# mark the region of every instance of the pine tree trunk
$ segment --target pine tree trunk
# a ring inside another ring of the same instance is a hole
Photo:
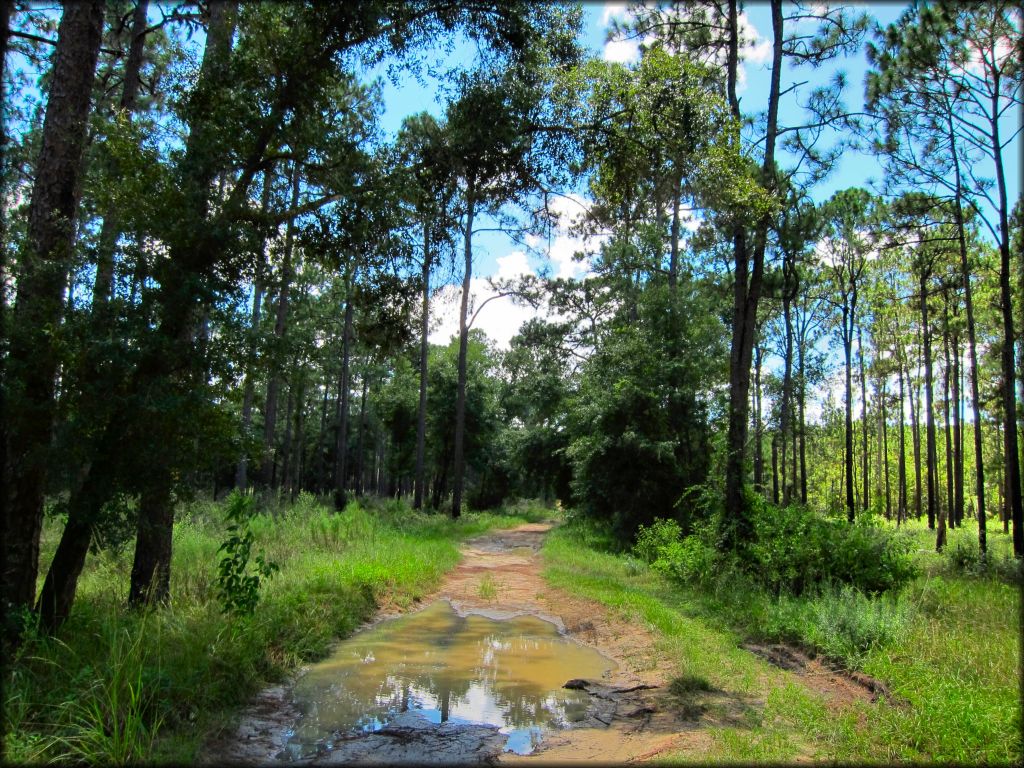
[[[848,303],[844,303],[842,320],[844,357],[845,365],[845,402],[844,449],[844,477],[846,493],[846,506],[848,522],[852,524],[855,518],[855,505],[853,469],[854,465],[853,448],[852,393],[852,348],[853,326],[853,309]]]
[[[885,379],[883,378],[881,386],[881,418],[880,420],[882,432],[882,448],[884,479],[886,504],[885,511],[886,519],[891,521],[892,517],[891,478],[890,473],[888,443],[888,436],[889,432],[887,420],[886,405]]]
[[[464,444],[468,343],[468,330],[467,321],[469,295],[472,273],[472,234],[475,200],[475,185],[472,179],[468,185],[466,194],[467,206],[464,251],[464,271],[460,309],[458,374],[454,444],[453,497],[451,517],[456,520],[460,515],[463,495],[464,471]]]
[[[1024,558],[1024,502],[1018,441],[1018,432],[1014,361],[1015,343],[1021,343],[1014,332],[1013,299],[1010,283],[1011,268],[1007,186],[1002,158],[1002,144],[1000,138],[1000,93],[998,87],[992,92],[990,122],[992,155],[995,169],[999,217],[1000,289],[1000,301],[1002,325],[1001,370],[1001,385],[1003,414],[1004,468],[1007,502],[1012,523],[1013,549],[1015,558]]]
[[[413,509],[421,509],[423,501],[425,478],[425,445],[428,367],[429,298],[430,294],[429,283],[431,264],[429,226],[424,224],[424,231],[422,275],[422,304],[419,373],[419,398],[418,402],[415,471],[415,483]]]
[[[367,409],[366,405],[368,386],[369,373],[364,371],[362,379],[360,402],[360,418],[359,433],[357,441],[356,472],[356,494],[362,496],[364,485],[364,472],[365,456],[364,447],[365,435],[367,427]]]
[[[952,398],[951,389],[951,381],[952,373],[951,366],[948,299],[948,294],[944,290],[944,323],[943,340],[944,366],[943,379],[944,401],[945,470],[946,480],[946,502],[945,506],[947,523],[950,528],[955,528],[956,522],[954,507],[954,461],[953,457],[954,445],[950,413],[950,407]]]
[[[343,336],[342,370],[340,386],[340,408],[337,434],[335,476],[335,507],[339,512],[345,508],[347,501],[346,489],[347,483],[347,454],[350,377],[350,357],[353,316],[352,292],[353,278],[350,273],[346,279],[346,301],[344,317]]]
[[[899,412],[898,498],[897,511],[897,521],[898,525],[906,520],[908,501],[908,486],[906,466],[906,444],[905,402],[904,379],[904,368],[902,360],[898,360]]]
[[[857,326],[859,369],[861,388],[861,406],[862,466],[862,486],[863,492],[861,509],[866,512],[870,506],[869,487],[869,466],[870,462],[868,436],[867,415],[867,400],[865,368],[861,326]]]
[[[928,529],[935,530],[936,522],[937,472],[937,452],[933,402],[933,378],[930,329],[927,296],[927,279],[930,273],[923,267],[919,277],[920,301],[925,377],[925,405],[924,409],[926,433],[927,506]]]
[[[911,378],[908,364],[907,376],[910,390],[912,436],[915,478],[915,519],[920,519],[923,512],[923,481],[921,455],[921,427],[920,420],[921,382],[919,377],[916,382]]]
[[[798,375],[799,379],[798,396],[798,411],[800,446],[800,494],[801,504],[806,505],[808,501],[807,466],[806,459],[806,433],[805,410],[806,386],[804,352],[801,344],[798,349]]]
[[[253,297],[249,333],[249,345],[245,373],[245,379],[241,420],[241,434],[244,442],[248,440],[251,427],[255,390],[255,373],[260,323],[261,319],[266,263],[266,239],[262,237],[258,247],[259,259],[253,289]],[[244,491],[248,485],[248,449],[243,445],[243,450],[236,466],[235,487]],[[269,210],[272,172],[269,168],[263,175],[263,187],[261,195],[261,211],[265,213]]]
[[[269,363],[270,370],[264,412],[263,457],[261,468],[261,480],[264,487],[269,489],[276,484],[276,473],[277,459],[276,444],[277,410],[282,376],[278,359],[282,351],[278,348]],[[281,274],[281,283],[278,294],[274,333],[275,345],[280,346],[286,334],[291,284],[293,278],[292,255],[294,239],[294,217],[287,224]],[[291,208],[295,208],[298,202],[299,192],[299,171],[296,163],[291,170]]]
[[[953,399],[954,403],[953,416],[954,470],[954,491],[953,514],[956,526],[962,526],[964,514],[964,432],[961,415],[963,406],[962,387],[962,354],[960,348],[960,337],[957,332],[953,337]]]
[[[793,471],[787,482],[789,436],[791,431],[792,413],[792,405],[793,337],[793,327],[791,305],[796,289],[795,282],[795,254],[785,253],[783,267],[784,280],[783,291],[783,313],[785,332],[783,383],[780,413],[780,427],[782,443],[781,449],[782,457],[782,501],[785,506],[792,503],[796,485],[796,470],[795,442],[794,440]]]
[[[755,339],[754,348],[754,372],[753,409],[754,453],[753,459],[754,477],[754,485],[758,492],[763,494],[765,490],[764,475],[763,432],[761,425],[762,420],[761,403],[761,377],[763,350],[758,339]],[[755,329],[755,335],[759,335],[759,329]]]

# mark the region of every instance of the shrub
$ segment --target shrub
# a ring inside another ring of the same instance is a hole
[[[742,563],[752,576],[778,594],[783,591],[799,595],[812,586],[824,583],[848,584],[868,593],[880,593],[903,585],[917,573],[909,554],[910,544],[906,537],[877,526],[868,515],[851,525],[845,521],[824,518],[807,508],[798,506],[776,507],[759,503],[753,510],[754,539],[748,546]]]
[[[661,556],[662,550],[674,542],[678,542],[683,531],[675,520],[655,519],[650,526],[640,526],[636,537],[636,543],[634,547],[634,553],[641,559],[648,563],[652,564]]]
[[[757,501],[752,510],[753,538],[736,557],[728,557],[714,546],[713,525],[696,526],[693,534],[684,537],[677,521],[656,519],[650,526],[640,526],[633,552],[657,571],[681,583],[708,583],[730,563],[745,572],[754,582],[776,594],[799,595],[810,589],[831,584],[852,586],[870,595],[900,587],[917,574],[909,554],[910,544],[908,538],[878,526],[868,517],[852,525],[844,521],[826,519],[807,508],[798,506],[776,507]]]
[[[261,585],[278,570],[277,564],[266,560],[262,551],[257,553],[254,559],[254,566],[250,569],[250,561],[255,537],[249,526],[252,515],[252,497],[233,492],[226,502],[226,516],[229,522],[227,529],[228,537],[217,550],[225,553],[218,566],[218,596],[224,611],[242,615],[251,615],[255,610]]]

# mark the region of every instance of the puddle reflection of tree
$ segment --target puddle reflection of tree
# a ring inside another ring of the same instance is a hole
[[[568,692],[553,694],[550,686],[534,681],[516,679],[513,670],[524,663],[524,649],[501,635],[493,634],[473,642],[467,642],[457,635],[451,636],[445,646],[452,648],[473,647],[473,654],[463,652],[451,655],[451,664],[440,668],[408,663],[385,677],[372,698],[382,712],[400,713],[413,709],[425,709],[438,712],[442,723],[454,718],[514,727],[547,724],[564,718],[566,705],[584,708],[584,704],[574,701],[579,697]],[[536,648],[542,644],[535,641],[526,642]],[[495,722],[496,715],[503,722]]]
[[[377,730],[403,711],[418,710],[435,721],[473,722],[520,728],[579,719],[586,710],[586,697],[561,688],[566,672],[561,654],[574,650],[552,631],[552,637],[534,635],[544,627],[517,621],[498,622],[478,616],[460,617],[446,603],[377,627],[341,646],[337,655],[310,671],[297,692],[297,699],[305,701],[305,717],[296,732],[296,739],[322,738],[324,734]]]

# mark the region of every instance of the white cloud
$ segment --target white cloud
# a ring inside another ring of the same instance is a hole
[[[627,8],[625,3],[606,2],[604,6],[601,23],[606,27],[612,19],[616,17],[625,17],[627,13]]]
[[[485,277],[471,278],[469,318],[473,318],[474,309],[482,307],[472,327],[482,329],[501,349],[508,349],[511,338],[518,332],[522,324],[539,314],[538,310],[528,306],[517,306],[510,297],[489,299],[496,295]],[[458,334],[461,297],[461,285],[447,285],[438,290],[431,299],[432,332],[427,336],[430,344],[447,345],[452,337]],[[526,254],[521,251],[514,251],[497,259],[498,269],[494,276],[497,279],[512,279],[534,273]]]
[[[770,60],[772,53],[772,41],[762,36],[750,20],[746,12],[739,14],[738,21],[739,31],[744,43],[741,53],[742,60],[757,64],[764,64]]]
[[[497,258],[498,270],[495,276],[498,279],[513,279],[523,275],[535,274],[529,263],[527,255],[521,251],[514,251],[502,257]]]
[[[630,63],[639,59],[639,43],[634,40],[613,40],[607,42],[604,47],[603,54],[603,59],[607,61],[621,63]]]

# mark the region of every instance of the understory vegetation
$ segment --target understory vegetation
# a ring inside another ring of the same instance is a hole
[[[271,505],[248,520],[254,547],[279,569],[258,588],[258,611],[246,614],[230,610],[218,593],[218,549],[229,536],[228,503],[196,502],[185,506],[175,526],[174,573],[169,604],[141,613],[124,611],[131,552],[104,550],[91,557],[83,574],[75,612],[58,638],[30,633],[19,650],[4,692],[5,759],[12,762],[83,762],[104,765],[144,762],[194,762],[203,736],[231,725],[224,715],[247,701],[262,685],[282,680],[300,664],[322,657],[336,639],[349,634],[383,604],[407,606],[432,590],[458,559],[457,542],[490,528],[538,520],[549,512],[531,505],[467,514],[457,522],[443,515],[413,512],[406,503],[391,501],[350,502],[340,514],[306,493],[293,504]],[[59,519],[49,519],[43,535],[44,559],[52,555],[60,529]]]
[[[822,582],[798,596],[766,588],[766,582],[747,570],[720,563],[682,572],[671,565],[680,551],[696,549],[693,539],[677,548],[666,534],[656,546],[649,528],[632,553],[624,551],[606,527],[578,517],[550,534],[544,549],[548,580],[569,592],[594,599],[657,631],[661,650],[676,663],[681,680],[697,680],[736,699],[744,717],[742,724],[713,725],[714,745],[706,754],[690,751],[674,756],[680,760],[792,761],[800,757],[856,762],[901,760],[982,763],[1017,763],[1022,758],[1019,674],[1020,572],[1009,535],[992,536],[989,568],[983,573],[964,567],[956,555],[962,531],[954,534],[949,552],[934,553],[927,527],[911,524],[904,532],[907,557],[917,573],[883,594],[872,596],[852,585]],[[837,710],[739,647],[743,642],[789,643],[842,669],[862,672],[883,682],[892,694]],[[654,548],[663,554],[649,567],[639,556],[650,557]],[[762,709],[748,703],[764,694],[769,689]],[[664,535],[668,526],[654,526]]]

